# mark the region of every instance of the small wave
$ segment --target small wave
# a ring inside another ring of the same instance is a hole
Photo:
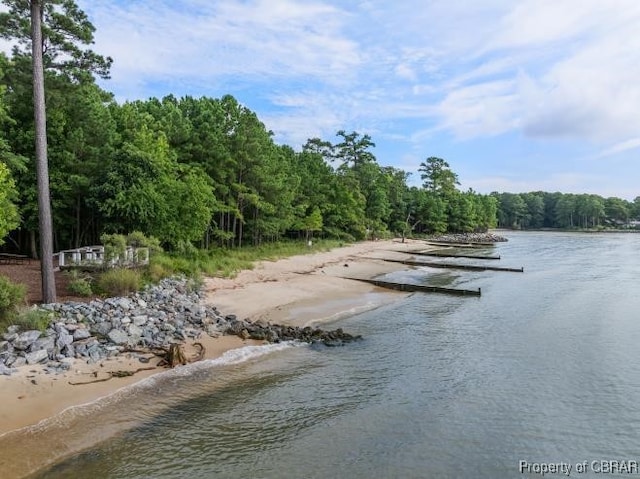
[[[274,344],[245,346],[227,351],[217,358],[203,360],[173,369],[162,371],[113,391],[106,395],[85,403],[71,406],[63,410],[54,416],[42,420],[35,424],[0,434],[0,440],[6,436],[27,433],[38,433],[56,426],[63,426],[70,420],[90,415],[127,397],[138,393],[142,390],[153,387],[160,382],[171,378],[184,377],[194,374],[195,372],[223,366],[240,364],[276,352],[295,347],[304,346],[308,344],[292,341],[288,341]]]

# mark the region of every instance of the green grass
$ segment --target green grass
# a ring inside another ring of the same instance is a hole
[[[4,319],[12,315],[16,312],[18,307],[25,304],[26,292],[26,286],[22,284],[17,284],[12,282],[6,276],[0,275],[0,320]]]
[[[220,277],[233,277],[240,271],[246,269],[252,269],[256,261],[267,260],[275,260],[296,255],[315,253],[330,250],[344,245],[344,241],[334,240],[316,240],[310,248],[305,241],[285,241],[232,249],[216,248],[208,250],[194,250],[184,254],[168,253],[157,253],[151,257],[147,275],[150,281],[157,281],[162,277],[177,274],[182,274],[192,278],[201,275]]]
[[[107,296],[123,296],[140,289],[143,285],[142,276],[137,270],[124,268],[115,268],[106,271],[99,276],[96,285],[98,292]]]
[[[54,313],[36,309],[18,309],[16,313],[9,318],[6,318],[0,322],[0,331],[6,331],[9,326],[14,325],[19,327],[20,331],[37,330],[44,332],[54,316]]]

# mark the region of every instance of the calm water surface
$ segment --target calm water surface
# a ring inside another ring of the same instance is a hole
[[[485,251],[503,258],[487,264],[525,268],[525,273],[473,272],[417,268],[385,276],[389,279],[483,290],[480,298],[417,294],[372,311],[331,324],[365,336],[363,341],[343,348],[282,347],[236,366],[209,364],[194,368],[189,375],[167,375],[106,404],[65,424],[56,434],[72,448],[110,430],[115,436],[34,476],[38,478],[357,478],[487,478],[542,477],[519,472],[518,461],[574,463],[598,460],[640,460],[640,234],[511,233],[508,242]],[[592,470],[580,475],[573,471],[572,477],[601,477]]]

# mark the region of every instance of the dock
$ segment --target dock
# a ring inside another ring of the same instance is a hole
[[[410,292],[438,293],[463,296],[481,296],[481,289],[473,290],[462,289],[441,287],[421,285],[406,283],[400,283],[376,280],[372,279],[366,279],[350,277],[345,277],[343,278],[363,282],[387,289],[391,289],[399,291]]]
[[[494,247],[496,243],[486,242],[464,243],[445,242],[431,241],[425,240],[425,243],[432,246],[448,247],[457,248],[479,248]]]
[[[407,254],[422,256],[436,257],[455,258],[475,259],[488,260],[501,260],[500,256],[485,256],[481,255],[461,254],[433,253],[435,252],[419,252],[415,251],[411,252],[407,251]],[[404,251],[392,250],[395,252],[400,252],[405,253]]]
[[[411,266],[424,266],[436,268],[458,269],[476,271],[494,271],[517,272],[524,272],[524,268],[494,267],[490,266],[470,265],[447,263],[428,262],[404,260],[382,259],[382,261],[399,263]]]

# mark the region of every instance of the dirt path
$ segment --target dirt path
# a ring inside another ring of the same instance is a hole
[[[27,303],[30,305],[42,302],[42,292],[40,266],[40,262],[32,259],[30,263],[14,264],[0,264],[0,274],[5,276],[15,283],[21,283],[27,286]],[[73,296],[67,289],[68,281],[68,277],[58,270],[55,274],[58,302],[74,301],[88,302],[91,298]]]

